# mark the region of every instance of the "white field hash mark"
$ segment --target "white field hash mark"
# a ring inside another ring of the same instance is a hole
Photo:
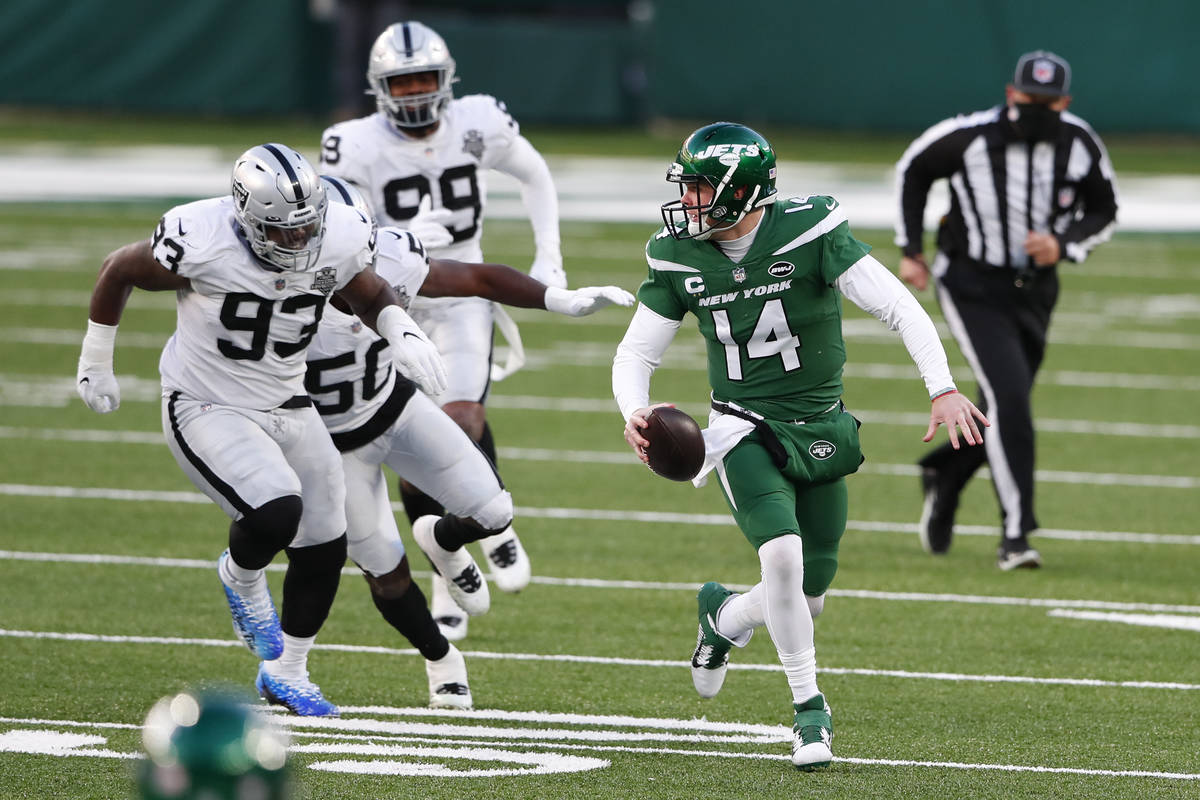
[[[354,775],[401,775],[444,778],[493,777],[582,772],[609,767],[612,761],[597,754],[667,755],[703,758],[784,761],[791,730],[784,726],[638,717],[479,710],[464,712],[440,712],[422,708],[343,707],[341,718],[303,718],[275,712],[271,718],[291,732],[291,753],[315,756],[354,756],[350,758],[312,760],[308,769]],[[134,724],[3,717],[0,724],[10,728],[0,732],[0,752],[63,756],[138,759],[142,754],[108,750],[106,736],[76,731],[137,730]],[[862,765],[1059,774],[1122,778],[1147,778],[1190,781],[1200,780],[1200,774],[1138,770],[1100,770],[1061,766],[1000,764],[834,756],[834,762]],[[396,717],[414,718],[418,721],[388,719]]]
[[[819,674],[958,682],[1023,684],[1032,685],[1059,685],[1100,688],[1145,689],[1172,691],[1200,691],[1200,684],[1177,682],[1139,681],[1120,681],[1086,678],[1065,678],[976,674],[835,667],[818,667]],[[0,629],[0,638],[10,638],[109,644],[158,644],[170,646],[190,646],[236,648],[243,646],[239,640],[177,637],[166,637]],[[642,659],[561,654],[543,654],[465,650],[463,654],[467,659],[518,662],[567,663],[627,667],[682,669],[691,667],[689,661]],[[312,649],[336,652],[347,652],[394,656],[417,656],[419,651],[410,648],[328,643],[315,643]],[[783,672],[781,664],[751,664],[736,662],[729,665],[732,670],[754,672]]]

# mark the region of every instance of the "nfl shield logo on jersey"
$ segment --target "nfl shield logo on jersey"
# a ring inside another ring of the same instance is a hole
[[[736,283],[741,283],[745,281],[746,277],[746,272],[745,268],[740,266],[733,269],[732,276]]]
[[[398,305],[406,310],[410,307],[412,299],[408,293],[406,285],[393,285],[392,288],[396,292],[398,300]]]
[[[477,160],[481,160],[485,148],[482,133],[478,130],[473,129],[468,131],[464,134],[463,145],[463,152],[470,154]]]
[[[274,283],[274,287],[276,291],[283,291],[286,287],[286,280],[282,278],[277,278]]]
[[[315,289],[325,295],[329,296],[336,286],[337,278],[336,269],[331,267],[323,267],[315,274],[313,282],[310,288]]]

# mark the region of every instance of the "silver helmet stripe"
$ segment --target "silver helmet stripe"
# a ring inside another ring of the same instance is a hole
[[[279,161],[288,177],[292,183],[292,188],[295,196],[293,201],[297,203],[297,209],[301,209],[305,208],[305,203],[299,178],[293,167],[278,149],[272,144],[264,144],[263,147],[274,155]]]

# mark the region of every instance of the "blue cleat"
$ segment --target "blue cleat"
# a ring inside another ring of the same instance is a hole
[[[267,673],[265,663],[260,665],[255,684],[260,696],[271,704],[284,706],[292,712],[300,716],[324,717],[339,716],[339,708],[325,699],[319,687],[310,681],[305,673],[303,677],[296,678],[275,676]]]
[[[231,556],[227,549],[222,554],[218,563],[218,571],[232,616],[233,627],[236,635],[258,658],[265,660],[274,660],[282,655],[284,647],[280,623],[267,584],[265,574],[261,575],[255,583],[249,586],[238,584],[231,586],[224,574],[223,568],[226,560]]]

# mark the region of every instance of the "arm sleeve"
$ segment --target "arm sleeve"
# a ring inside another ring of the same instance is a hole
[[[494,164],[495,168],[517,179],[521,184],[522,199],[529,215],[534,234],[537,256],[554,258],[561,265],[558,201],[557,194],[549,168],[544,159],[524,136],[518,135],[513,139],[504,159]]]
[[[640,303],[618,348],[613,362],[612,379],[614,397],[624,419],[628,420],[634,411],[649,405],[649,391],[650,377],[661,363],[661,359],[680,327],[682,322],[664,317]]]
[[[948,390],[956,388],[948,366],[946,354],[932,320],[912,295],[891,272],[873,257],[867,255],[838,277],[835,286],[846,298],[887,325],[890,330],[897,331],[921,375],[931,398]]]
[[[1091,167],[1079,185],[1080,196],[1083,214],[1076,219],[1058,236],[1063,257],[1075,262],[1083,262],[1093,248],[1109,239],[1115,226],[1118,205],[1114,171],[1106,151],[1099,139],[1090,130],[1086,129],[1088,142],[1087,149],[1091,151],[1092,161]]]
[[[957,119],[951,119],[934,126],[917,138],[906,150],[896,165],[896,193],[899,204],[895,227],[895,242],[905,256],[916,256],[923,252],[923,219],[929,191],[934,181],[952,175],[961,161],[961,127]]]

